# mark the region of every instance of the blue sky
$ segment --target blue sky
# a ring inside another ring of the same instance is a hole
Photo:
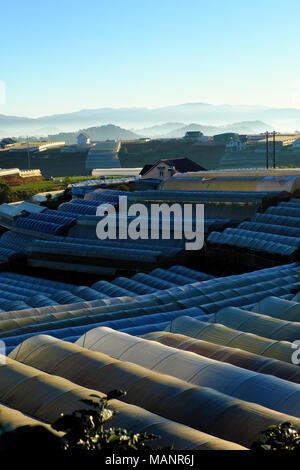
[[[300,93],[299,28],[300,0],[213,0],[207,1],[197,0],[12,0],[1,4],[0,53],[0,80],[6,84],[6,102],[0,105],[0,113],[33,116],[75,111],[85,108],[140,106],[154,107],[189,102],[205,102],[215,104],[250,104],[280,107],[300,107]]]

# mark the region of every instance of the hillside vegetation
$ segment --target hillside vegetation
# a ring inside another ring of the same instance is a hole
[[[61,133],[56,134],[48,135],[48,139],[51,140],[65,141],[66,144],[71,145],[77,143],[77,136],[82,132],[87,133],[90,137],[92,141],[115,140],[127,140],[136,139],[140,137],[133,132],[111,124],[95,127],[91,127],[79,130],[75,132]]]

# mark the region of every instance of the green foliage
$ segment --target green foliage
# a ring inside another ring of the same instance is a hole
[[[300,451],[300,434],[294,427],[291,423],[287,422],[277,425],[273,425],[263,432],[259,438],[252,444],[251,449],[256,451],[277,450],[281,451],[284,450],[290,450],[294,451],[296,450]]]
[[[295,164],[290,163],[284,166],[279,166],[279,169],[293,168],[297,168]]]
[[[26,200],[35,195],[42,192],[66,190],[68,185],[90,179],[95,179],[95,176],[80,176],[76,177],[67,177],[55,178],[52,180],[48,180],[15,186],[12,187],[0,180],[0,204],[5,203]],[[56,209],[58,204],[54,201],[50,208],[52,209]],[[112,176],[109,178],[118,178],[118,176]],[[127,187],[123,190],[130,190]],[[65,202],[64,197],[61,202]]]
[[[105,429],[104,424],[114,415],[114,411],[108,406],[108,402],[113,399],[118,399],[124,396],[125,392],[118,390],[113,390],[103,397],[93,394],[89,395],[98,400],[96,401],[90,399],[82,400],[81,401],[92,408],[74,411],[71,415],[63,415],[51,426],[57,431],[61,431],[65,433],[63,438],[64,442],[64,450],[71,452],[85,451],[100,451],[117,449],[118,450],[131,450],[136,451],[150,448],[144,443],[149,440],[156,439],[154,435],[145,433],[141,434],[130,432],[124,429],[119,429],[111,428]]]
[[[32,183],[16,186],[10,188],[11,200],[13,202],[17,201],[26,200],[31,197],[41,192],[45,192],[64,189],[62,185],[55,184],[55,182],[47,181],[38,182]]]
[[[68,186],[70,184],[72,184],[72,178],[70,177],[67,177],[63,178],[63,183]]]
[[[37,450],[42,450],[46,452],[61,452],[67,455],[76,455],[88,452],[115,451],[121,452],[132,451],[151,451],[151,447],[147,445],[147,441],[156,439],[156,435],[144,433],[137,433],[120,428],[105,427],[106,422],[110,420],[115,413],[109,406],[108,401],[115,399],[119,399],[125,396],[126,392],[119,390],[113,390],[105,396],[101,397],[95,394],[90,395],[91,399],[85,399],[81,400],[88,408],[77,410],[69,415],[62,414],[52,426],[53,430],[62,434],[57,434],[42,426],[22,426],[13,431],[9,431],[0,425],[0,451],[11,452],[19,451],[22,453],[33,453]]]
[[[62,190],[66,189],[69,184],[85,180],[86,179],[94,179],[94,177],[81,176],[83,177],[68,177],[56,178],[52,181],[46,180],[38,182],[20,185],[19,186],[9,187],[10,191],[8,200],[2,201],[0,198],[0,203],[3,202],[13,202],[22,200],[26,200],[31,197],[38,193],[43,192]],[[1,193],[1,187],[0,189],[0,195]]]
[[[12,193],[11,189],[7,184],[0,180],[0,201],[1,205],[3,203],[10,202],[12,199]]]

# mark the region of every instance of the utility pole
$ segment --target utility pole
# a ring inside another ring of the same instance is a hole
[[[275,135],[276,137],[276,131],[273,131],[273,167],[275,170],[276,166],[276,149],[275,144],[276,146],[276,140]]]
[[[30,157],[29,144],[28,135],[27,137],[27,155],[28,165],[28,169],[30,169]]]
[[[267,130],[265,134],[266,136],[266,167],[268,170],[269,166],[269,139],[268,141],[269,136],[269,132]]]

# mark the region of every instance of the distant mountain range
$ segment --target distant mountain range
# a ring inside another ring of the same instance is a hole
[[[111,124],[97,127],[92,127],[83,129],[73,132],[53,134],[49,134],[47,138],[50,140],[62,140],[66,142],[66,144],[75,144],[77,141],[77,137],[80,132],[86,132],[90,137],[92,141],[103,140],[127,140],[138,139],[143,137],[160,138],[180,138],[184,136],[187,131],[200,131],[205,135],[213,135],[225,132],[250,133],[259,133],[267,130],[271,130],[271,127],[264,123],[259,121],[250,122],[235,123],[227,126],[204,126],[196,124],[185,125],[181,123],[167,123],[163,125],[144,129],[136,130],[135,132]],[[170,127],[174,130],[169,131]]]
[[[211,136],[217,134],[228,132],[234,132],[242,134],[258,134],[266,131],[267,130],[272,130],[272,127],[265,123],[261,121],[245,121],[243,122],[230,124],[223,126],[211,126],[195,124],[183,125],[182,127],[176,128],[172,130],[165,135],[160,136],[163,137],[171,137],[169,138],[183,137],[187,131],[201,131],[205,135]]]
[[[238,132],[250,133],[253,122],[266,122],[271,129],[287,131],[294,131],[300,128],[300,109],[288,108],[272,108],[256,106],[224,105],[214,105],[202,103],[188,103],[173,106],[169,106],[152,109],[146,108],[104,108],[89,110],[82,110],[77,112],[32,118],[24,117],[0,115],[0,121],[1,137],[12,135],[16,136],[29,134],[40,136],[62,132],[66,132],[93,127],[100,127],[108,123],[128,129],[140,135],[158,136],[165,135],[187,125],[192,122],[200,124],[205,122],[205,127],[232,126],[236,125]]]

